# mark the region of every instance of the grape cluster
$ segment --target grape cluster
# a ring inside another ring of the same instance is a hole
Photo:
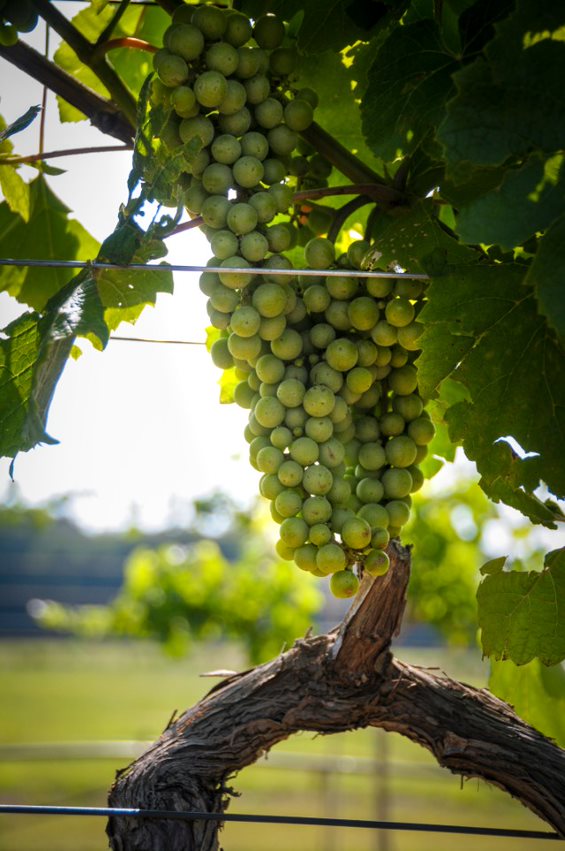
[[[332,241],[315,235],[304,246],[305,265],[316,274],[296,275],[286,252],[295,245],[296,229],[280,216],[288,211],[294,197],[289,181],[301,189],[325,184],[332,166],[298,137],[311,124],[318,97],[309,89],[294,90],[292,83],[297,56],[286,40],[284,24],[274,15],[261,16],[253,25],[244,15],[210,6],[182,7],[176,11],[154,63],[157,75],[152,82],[150,124],[167,157],[182,165],[171,185],[148,173],[161,203],[184,204],[191,214],[200,216],[214,256],[200,279],[211,323],[220,332],[210,351],[215,365],[237,377],[233,400],[251,413],[245,431],[251,463],[261,474],[260,493],[270,501],[273,519],[281,526],[277,554],[318,576],[331,576],[330,585],[335,596],[352,597],[358,586],[355,564],[373,576],[385,573],[390,563],[385,549],[409,518],[411,496],[424,482],[418,467],[435,432],[417,390],[416,357],[421,326],[416,319],[423,292],[420,282],[353,276],[370,246],[362,240],[353,243],[346,254],[336,258]],[[313,206],[306,211],[311,234],[317,230]]]
[[[18,40],[18,33],[21,32],[27,33],[32,31],[36,26],[38,22],[38,14],[31,0],[0,0],[0,45],[7,46],[13,46]]]

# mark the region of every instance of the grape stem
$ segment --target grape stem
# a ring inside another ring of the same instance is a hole
[[[374,200],[366,195],[358,195],[339,209],[336,214],[328,231],[328,238],[331,242],[335,242],[347,219],[353,213],[358,209],[370,203]]]
[[[390,204],[401,201],[403,197],[401,193],[386,184],[371,182],[369,183],[358,183],[332,187],[314,188],[307,190],[302,190],[294,194],[294,202],[331,196],[346,195],[361,195],[368,196],[371,200],[380,202],[386,204]]]
[[[108,52],[115,49],[122,48],[142,50],[152,53],[156,53],[159,48],[144,40],[133,37],[121,37],[108,40],[98,45],[93,53],[97,58],[104,55]]]

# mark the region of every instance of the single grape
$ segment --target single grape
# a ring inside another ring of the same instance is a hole
[[[371,528],[368,522],[360,517],[353,517],[346,520],[341,529],[341,536],[344,543],[349,547],[360,550],[365,548],[370,544],[371,538]]]
[[[260,314],[250,305],[240,306],[232,313],[230,324],[233,331],[240,336],[245,337],[249,337],[256,334],[260,325]]]
[[[387,322],[392,326],[399,328],[409,325],[413,320],[415,315],[415,311],[414,307],[408,299],[396,297],[388,302],[385,309],[385,314]]]
[[[297,487],[301,483],[303,476],[303,467],[295,461],[290,459],[283,462],[280,467],[277,474],[281,483],[287,488]]]
[[[318,495],[307,497],[302,506],[302,514],[305,521],[309,526],[327,522],[332,514],[332,507],[330,503],[324,496]]]
[[[271,354],[265,354],[259,358],[255,366],[256,372],[260,380],[269,383],[275,383],[281,381],[285,373],[285,365],[283,361]]]
[[[426,417],[421,416],[414,419],[409,423],[407,431],[410,438],[419,446],[425,446],[431,442],[435,435],[435,428],[432,422]]]
[[[326,351],[326,360],[331,367],[341,372],[346,372],[356,365],[358,358],[358,350],[353,340],[343,337],[339,337],[329,344]]]
[[[277,396],[284,406],[288,408],[296,407],[302,404],[305,392],[305,385],[297,379],[284,379],[278,386],[277,391]]]
[[[226,77],[234,73],[238,66],[239,60],[239,55],[236,49],[231,45],[225,42],[221,41],[213,44],[208,48],[205,54],[205,62],[209,70],[217,71]]]
[[[225,121],[219,123],[231,125],[232,129],[231,132],[238,131],[243,124],[250,122],[251,118],[249,111],[245,108],[246,98],[246,92],[244,87],[239,81],[232,79],[227,79],[226,84],[226,94],[218,106],[218,111]],[[226,128],[222,128],[224,132],[230,132]],[[229,121],[232,116],[234,117],[233,121]]]
[[[215,41],[223,37],[228,21],[228,17],[225,12],[213,6],[198,6],[193,13],[192,18],[192,22],[203,34],[208,41]]]
[[[387,499],[399,499],[408,496],[412,489],[413,481],[410,472],[406,469],[390,468],[383,473],[381,480],[384,491],[384,497]]]
[[[244,271],[240,272],[228,272],[227,269],[243,269],[250,264],[242,257],[236,255],[222,261],[220,265],[227,270],[219,273],[220,280],[226,286],[232,289],[243,289],[251,282],[253,275]]]
[[[218,106],[226,96],[227,92],[227,82],[225,76],[217,71],[209,70],[202,73],[197,77],[194,83],[194,91],[197,101],[203,106],[207,108],[213,108]]]
[[[241,13],[232,10],[228,15],[224,34],[224,38],[227,43],[237,48],[247,43],[251,37],[252,31],[252,26],[247,16]]]
[[[317,464],[308,467],[304,473],[302,483],[304,490],[313,495],[327,495],[331,489],[334,482],[334,478],[330,470],[323,465]],[[300,438],[301,441],[309,438]],[[315,457],[318,458],[319,450]]]
[[[285,408],[276,397],[266,397],[260,399],[255,408],[254,413],[259,424],[267,428],[273,428],[279,425],[283,422],[285,415]]]
[[[318,568],[323,571],[324,575],[334,574],[340,571],[343,571],[347,563],[347,558],[343,549],[336,543],[330,542],[319,547],[316,559]]]
[[[356,576],[349,570],[341,570],[331,575],[330,588],[334,596],[338,598],[350,598],[356,595],[359,588],[359,582]]]
[[[236,182],[241,186],[248,189],[255,188],[259,184],[263,177],[264,169],[262,162],[253,156],[242,156],[233,164],[233,176]]]
[[[291,130],[301,132],[309,127],[313,120],[313,109],[310,103],[304,99],[296,98],[287,104],[284,109],[284,119],[286,124]]]
[[[365,556],[363,564],[365,571],[371,576],[382,576],[388,572],[390,565],[388,554],[381,549],[374,549]]]
[[[204,47],[204,38],[200,29],[190,23],[184,23],[180,22],[174,24],[165,32],[163,41],[168,50],[181,57],[188,62],[190,62],[200,56]]]
[[[294,552],[294,560],[298,567],[309,572],[312,572],[317,569],[317,564],[316,560],[317,552],[317,547],[310,543],[297,547]]]
[[[275,474],[278,470],[283,462],[284,456],[281,450],[271,445],[268,445],[261,448],[257,454],[256,459],[256,463],[259,471],[269,474]],[[291,516],[289,515],[283,515],[284,516]]]
[[[276,283],[261,283],[254,292],[252,298],[252,304],[263,317],[270,318],[278,316],[284,311],[287,301],[287,292],[284,287]]]
[[[230,205],[228,212],[226,221],[228,226],[231,231],[238,235],[243,235],[254,230],[257,225],[257,213],[253,206],[244,202],[241,202]]]
[[[241,237],[239,245],[242,256],[247,260],[253,263],[261,262],[265,257],[269,249],[267,240],[259,231],[253,231]]]
[[[307,265],[314,269],[328,269],[335,261],[335,249],[333,243],[328,239],[321,237],[316,237],[307,243],[304,249],[304,255]]]
[[[303,346],[303,342],[299,333],[293,329],[286,328],[280,337],[271,342],[271,349],[274,354],[282,359],[291,361],[300,356]]]
[[[253,28],[253,36],[260,47],[268,50],[272,50],[278,48],[282,42],[285,34],[284,24],[278,17],[272,14],[266,14],[257,19]]]
[[[382,483],[379,479],[370,477],[365,477],[358,482],[355,493],[362,503],[369,504],[378,503],[383,499],[384,493],[384,487]]]

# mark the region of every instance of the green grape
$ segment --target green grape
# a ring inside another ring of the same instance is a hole
[[[242,156],[233,164],[233,175],[237,183],[244,188],[250,189],[255,187],[259,184],[263,177],[264,171],[264,167],[261,161],[254,157],[250,156]]]
[[[301,132],[309,127],[313,120],[313,109],[310,103],[303,99],[297,98],[287,104],[284,109],[284,120],[287,126],[292,130],[297,132]]]
[[[218,111],[224,120],[222,124],[231,124],[232,130],[239,130],[245,123],[250,122],[251,118],[249,111],[245,108],[246,98],[246,92],[244,86],[236,80],[229,78],[226,82],[226,94],[218,106]],[[233,122],[228,119],[232,116],[234,116]],[[229,132],[225,130],[222,132]]]
[[[267,499],[271,500],[275,500],[278,495],[285,489],[283,484],[280,481],[277,475],[273,474],[264,474],[259,483],[259,489],[262,496]]]
[[[332,507],[330,503],[324,496],[318,495],[307,497],[302,506],[302,514],[305,521],[309,526],[316,525],[328,521],[332,514]]]
[[[351,243],[347,251],[347,259],[349,263],[353,268],[360,269],[362,268],[362,262],[370,247],[369,243],[361,238]]]
[[[296,439],[292,442],[289,448],[289,453],[291,458],[303,467],[306,467],[315,463],[319,456],[319,447],[317,443],[310,438],[304,436]]]
[[[371,373],[367,368],[356,366],[347,373],[346,382],[347,386],[352,392],[362,394],[370,388],[373,382],[373,377]]]
[[[214,309],[224,313],[230,313],[235,309],[239,303],[239,295],[221,283],[219,283],[214,290],[210,297],[210,301],[211,305]]]
[[[294,559],[294,554],[295,550],[287,545],[282,540],[278,540],[275,545],[276,551],[280,558],[284,560],[291,561]]]
[[[317,93],[312,89],[308,87],[304,87],[297,91],[295,95],[296,99],[304,100],[310,104],[313,110],[318,106],[319,100]]]
[[[305,571],[312,572],[317,569],[317,564],[316,560],[317,552],[317,547],[310,543],[297,548],[294,552],[294,559],[298,567]]]
[[[238,48],[239,63],[235,73],[239,79],[248,79],[256,75],[260,70],[262,66],[264,57],[264,52],[257,48],[242,46]]]
[[[272,220],[278,211],[277,205],[273,195],[268,192],[258,192],[250,196],[248,201],[249,205],[253,207],[257,214],[257,219],[260,224],[265,224]],[[243,143],[245,136],[242,139],[242,151],[243,149]]]
[[[384,491],[384,495],[386,499],[400,499],[407,496],[411,493],[413,482],[410,472],[406,469],[390,468],[383,473],[381,480]]]
[[[234,390],[234,401],[239,407],[251,410],[255,393],[250,387],[247,381],[243,380],[237,384]]]
[[[371,330],[371,338],[379,347],[388,347],[394,345],[397,341],[397,330],[385,320],[380,320]]]
[[[431,442],[435,435],[435,428],[432,422],[426,417],[421,416],[412,420],[407,427],[408,434],[418,446],[425,446]]]
[[[364,442],[376,441],[379,438],[380,434],[379,422],[374,417],[368,416],[361,416],[355,422],[355,434],[359,441]]]
[[[264,183],[269,186],[276,185],[286,177],[286,169],[284,165],[280,160],[273,158],[266,158],[263,162],[264,169],[263,182]]]
[[[291,235],[289,227],[285,224],[276,224],[266,229],[266,237],[271,251],[276,252],[285,251],[289,249],[291,245]]]
[[[241,153],[245,156],[251,156],[261,161],[262,161],[266,158],[269,149],[267,140],[265,136],[255,131],[251,131],[245,134],[244,134],[240,141],[241,147]]]
[[[392,293],[394,286],[394,280],[386,277],[378,278],[368,278],[366,281],[366,288],[369,295],[375,298],[385,298]]]
[[[394,500],[386,503],[386,508],[389,518],[389,533],[391,538],[396,536],[393,533],[393,529],[397,527],[401,527],[407,523],[410,515],[410,510],[407,504],[401,500]]]
[[[319,460],[325,467],[334,468],[340,465],[344,459],[345,455],[345,449],[342,443],[334,437],[320,444],[320,453]]]
[[[378,320],[380,311],[374,299],[362,296],[351,301],[348,307],[348,314],[352,325],[355,329],[363,331],[369,331],[375,326]]]
[[[261,448],[257,454],[256,463],[259,470],[264,473],[273,474],[277,473],[277,472],[284,460],[284,456],[281,450],[271,445],[268,445]]]
[[[320,361],[310,370],[310,378],[313,385],[324,385],[330,389],[335,394],[340,390],[343,384],[343,374],[334,369],[326,362]],[[316,416],[325,416],[325,414],[320,414]]]
[[[239,55],[236,49],[231,45],[225,42],[220,41],[213,44],[208,48],[205,54],[205,63],[210,70],[219,72],[225,77],[229,76],[235,72],[238,66],[239,60]]]
[[[231,317],[230,324],[233,331],[241,337],[250,337],[257,334],[260,324],[260,314],[250,305],[245,306],[239,306],[233,313]]]
[[[240,157],[242,148],[240,143],[235,136],[228,134],[222,134],[214,138],[211,147],[211,152],[214,159],[219,163],[231,165]]]
[[[319,284],[314,284],[307,287],[304,293],[304,300],[309,313],[321,313],[325,311],[331,302],[331,298],[326,287]],[[320,348],[325,348],[332,339],[335,338],[335,330],[329,325],[325,323],[321,323],[325,328],[329,328],[332,335],[326,342],[323,341],[319,344],[314,343]],[[315,331],[318,335],[322,332],[316,331],[321,325],[315,325],[311,330],[311,338]]]
[[[373,531],[378,528],[387,528],[389,524],[389,515],[385,507],[375,502],[376,503],[368,503],[362,506],[358,511],[358,515],[368,522]]]
[[[379,503],[384,498],[384,487],[382,483],[378,478],[367,477],[362,479],[358,482],[355,493],[357,497],[365,504]]]
[[[419,417],[423,410],[423,401],[419,396],[412,394],[394,397],[392,403],[393,410],[401,415],[405,421],[411,421]]]
[[[292,432],[294,437],[299,437],[303,435],[304,431],[304,427],[307,417],[307,415],[302,406],[289,409],[288,408],[285,417],[285,423]]]
[[[403,434],[406,424],[404,419],[400,414],[393,412],[388,412],[381,417],[379,423],[382,434],[386,436],[397,436]]]
[[[259,397],[261,398],[269,396],[276,396],[277,385],[275,384],[261,383],[259,390]]]
[[[189,118],[195,116],[198,112],[198,107],[194,93],[190,87],[184,85],[180,85],[171,91],[170,100],[171,104],[179,117],[184,118]]]
[[[305,394],[305,385],[297,379],[284,379],[278,386],[277,391],[277,396],[284,406],[288,408],[292,408],[301,405]]]
[[[378,352],[378,347],[370,340],[366,339],[362,339],[357,342],[358,354],[358,366],[368,367],[373,365],[376,361]]]
[[[253,276],[249,273],[243,272],[235,272],[221,271],[219,275],[221,282],[226,286],[232,289],[244,289],[251,281]],[[227,270],[231,268],[239,269],[247,267],[250,264],[243,258],[237,255],[222,261],[220,265]]]
[[[159,78],[164,85],[171,88],[174,88],[184,83],[188,78],[188,67],[186,62],[182,57],[163,51],[159,59],[156,63],[156,70]]]
[[[215,41],[223,37],[228,21],[228,17],[225,12],[213,6],[198,6],[193,13],[192,18],[192,23],[201,30],[205,38],[209,41]]]
[[[286,426],[280,425],[275,427],[271,433],[270,438],[272,445],[282,450],[287,449],[293,439],[292,432]]]
[[[415,367],[410,364],[404,366],[396,369],[391,372],[389,382],[391,390],[398,395],[412,395],[417,388],[417,372]]]
[[[269,447],[269,439],[264,435],[260,435],[254,437],[249,446],[250,459],[255,463],[258,455],[261,450],[265,448]]]
[[[267,428],[274,428],[283,422],[285,415],[285,408],[276,397],[265,397],[260,399],[255,408],[254,413],[259,424]]]
[[[227,338],[220,338],[214,342],[210,350],[211,357],[214,365],[222,369],[230,369],[233,365],[233,357],[229,351],[227,343]]]
[[[329,343],[326,352],[326,359],[328,363],[332,368],[341,372],[345,372],[351,369],[356,365],[359,355],[357,347],[353,341],[348,338],[340,337]]]
[[[383,527],[372,527],[371,547],[375,549],[383,549],[388,546],[390,539],[390,535],[387,528]]]
[[[294,460],[286,460],[281,465],[278,471],[278,476],[280,481],[284,486],[289,488],[296,487],[301,483],[303,476],[303,467]]]
[[[232,134],[236,136],[241,136],[249,130],[252,122],[251,114],[247,107],[243,107],[236,112],[227,114],[221,114],[218,123],[219,128],[222,133]]]
[[[325,442],[331,438],[334,430],[334,425],[329,417],[309,417],[305,423],[305,432],[307,436],[319,443]]]
[[[415,311],[414,307],[408,299],[401,298],[397,297],[388,302],[385,309],[385,314],[387,322],[394,327],[399,328],[409,325],[413,320],[415,315]]]
[[[350,598],[356,595],[359,588],[359,582],[356,576],[349,570],[340,570],[332,575],[330,582],[330,587],[331,591],[336,598]]]
[[[299,333],[293,329],[286,328],[280,337],[271,342],[271,349],[274,354],[282,359],[291,361],[300,356],[303,346],[303,342]]]
[[[276,77],[285,77],[290,75],[295,70],[298,60],[297,52],[292,48],[279,47],[270,54],[269,61],[269,67],[272,75]],[[306,129],[304,126],[302,129]]]
[[[341,546],[334,542],[330,542],[319,547],[316,559],[318,568],[323,571],[324,575],[334,574],[340,571],[343,571],[347,563],[347,557]]]
[[[194,91],[197,101],[203,106],[207,108],[213,108],[218,106],[226,96],[227,92],[227,82],[225,76],[217,71],[209,70],[202,73],[197,77],[194,83]]]
[[[340,424],[350,416],[348,405],[342,397],[338,395],[335,400],[335,405],[329,417],[333,424],[336,425]]]
[[[369,575],[375,577],[384,575],[388,572],[390,565],[388,554],[381,549],[374,549],[365,556],[364,563],[363,562],[364,569]]]
[[[284,26],[281,20],[276,16],[272,14],[266,14],[257,19],[253,28],[253,36],[260,47],[268,50],[272,50],[278,48],[282,42],[285,34]]]
[[[212,195],[221,195],[226,194],[233,183],[232,169],[227,165],[216,162],[206,167],[202,174],[202,182],[204,189]]]
[[[406,435],[401,435],[392,438],[388,441],[385,447],[385,451],[387,463],[395,467],[405,468],[410,466],[415,462],[417,451],[416,445],[412,438]]]
[[[205,224],[213,228],[218,229],[224,228],[227,222],[227,215],[230,208],[230,203],[226,197],[222,195],[213,195],[205,198],[201,205],[201,214]]]
[[[228,15],[224,34],[224,38],[226,42],[237,48],[245,44],[251,38],[252,30],[252,26],[247,16],[235,11],[231,11]]]
[[[408,361],[408,352],[400,343],[395,345],[391,349],[391,356],[390,363],[391,367],[397,368],[405,365]],[[400,332],[404,329],[398,329],[399,333],[399,340],[400,338]]]
[[[228,347],[234,358],[242,360],[251,361],[258,357],[261,351],[262,342],[258,335],[254,335],[249,337],[242,337],[232,332],[228,338]]]
[[[238,250],[239,242],[236,236],[229,230],[219,230],[214,233],[211,239],[210,244],[215,257],[220,261],[234,255],[237,250]]]
[[[293,201],[293,190],[289,186],[281,184],[275,184],[269,187],[268,192],[275,201],[277,212],[281,213],[285,213],[291,205]]]
[[[368,522],[360,517],[354,517],[345,521],[341,530],[341,536],[344,543],[353,549],[363,550],[370,544],[371,538],[371,528]]]
[[[359,285],[357,279],[351,277],[346,275],[328,276],[326,280],[326,286],[332,298],[342,302],[350,299],[357,293]],[[346,309],[349,310],[349,305]]]
[[[257,287],[252,296],[252,303],[262,317],[271,318],[276,317],[284,311],[287,301],[287,292],[284,287],[276,283],[262,283]]]
[[[281,314],[271,318],[262,317],[259,333],[262,339],[270,342],[282,335],[286,327],[286,320],[285,315]]]
[[[305,410],[310,416],[319,417],[324,417],[331,413],[335,405],[335,396],[332,390],[327,386],[320,384],[309,388],[304,395],[303,405]]]
[[[274,98],[269,97],[254,107],[254,115],[256,123],[261,127],[268,130],[274,128],[280,124],[283,118],[283,108],[280,102]]]
[[[245,80],[244,85],[248,103],[255,106],[263,102],[270,96],[271,86],[269,79],[263,74],[257,74],[252,77]]]
[[[271,354],[265,354],[259,358],[255,366],[255,369],[258,377],[261,381],[269,383],[275,383],[281,381],[285,373],[285,365],[283,361]]]
[[[423,325],[416,321],[414,321],[403,327],[398,328],[398,342],[408,351],[419,351],[421,348],[419,341],[424,329]]]
[[[227,224],[230,230],[238,235],[243,235],[252,232],[257,227],[257,215],[256,211],[252,205],[242,202],[231,204],[227,216]]]
[[[410,493],[414,493],[421,489],[424,483],[424,476],[422,472],[419,467],[415,465],[411,465],[410,467],[406,468],[410,474],[412,478],[412,487]]]
[[[261,262],[265,257],[269,249],[267,240],[259,231],[253,231],[242,236],[240,243],[240,252],[245,259],[253,263]]]
[[[175,23],[164,33],[164,43],[170,52],[177,55],[190,62],[199,57],[203,50],[204,46],[204,38],[200,29],[190,23]]]
[[[219,276],[215,273],[209,272],[204,272],[200,275],[199,282],[199,288],[204,295],[211,296],[214,291],[220,284]]]
[[[324,523],[319,523],[311,526],[309,532],[309,541],[317,547],[320,547],[332,541],[332,530]]]
[[[211,143],[215,134],[214,126],[209,119],[201,116],[181,120],[179,127],[179,133],[183,143],[187,144],[191,143],[195,140],[199,140],[202,146],[205,147]]]
[[[304,489],[307,493],[320,496],[329,494],[334,482],[334,477],[330,470],[323,465],[317,464],[308,467],[305,471],[303,476],[302,485]],[[307,438],[299,438],[302,440]]]
[[[186,191],[183,196],[183,202],[187,210],[199,215],[205,202],[209,196],[202,186],[201,181],[193,179],[191,186]],[[227,198],[223,200],[227,202]]]
[[[360,447],[358,456],[360,464],[367,470],[372,471],[376,471],[382,468],[387,462],[388,458],[382,445],[377,442],[366,442]]]
[[[335,249],[333,243],[329,240],[323,237],[315,237],[308,242],[304,249],[304,255],[307,265],[314,269],[328,269],[335,261]]]
[[[279,125],[267,131],[267,137],[271,151],[281,157],[285,157],[291,154],[296,147],[298,141],[298,137],[296,133],[284,124]]]
[[[319,349],[325,350],[328,346],[336,337],[336,332],[333,327],[326,323],[319,323],[310,328],[310,338],[312,345]],[[306,292],[303,298],[308,309],[308,305],[306,301]]]

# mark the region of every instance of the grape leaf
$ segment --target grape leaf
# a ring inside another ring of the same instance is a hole
[[[560,150],[565,144],[565,90],[562,84],[562,71],[565,61],[565,43],[552,37],[565,23],[565,8],[551,1],[521,0],[516,6],[516,12],[495,26],[496,36],[489,42],[482,56],[454,75],[458,95],[448,103],[446,117],[438,129],[438,137],[445,147],[449,174],[454,165],[463,162],[494,166],[537,148],[550,153]],[[545,32],[549,35],[540,40],[533,38],[532,34]]]
[[[390,215],[383,215],[378,219],[372,233],[375,246],[367,258],[367,268],[389,269],[399,266],[410,272],[419,273],[438,272],[447,264],[459,264],[473,261],[477,256],[476,252],[458,243],[441,225],[433,215],[433,203],[429,200],[417,202],[410,208],[396,210]]]
[[[542,314],[547,317],[548,323],[565,341],[565,291],[563,287],[563,280],[565,272],[565,214],[562,214],[551,226],[540,241],[538,249],[526,278],[526,282],[531,285],[536,293],[539,309]]]
[[[489,572],[481,582],[477,591],[479,625],[481,629],[483,654],[498,660],[510,659],[518,665],[527,663],[536,658],[546,665],[553,665],[565,658],[565,608],[562,602],[565,598],[565,549],[559,549],[546,554],[543,571],[524,572],[499,570]]]
[[[442,120],[445,109],[445,103],[453,87],[451,76],[460,64],[444,48],[437,25],[433,21],[424,20],[407,26],[395,28],[378,51],[368,76],[368,85],[361,109],[364,133],[368,143],[376,155],[388,161],[403,153],[409,152],[420,144],[424,136]]]
[[[508,660],[501,662],[491,661],[491,672],[489,682],[489,689],[499,697],[512,705],[516,712],[526,721],[545,735],[555,740],[561,747],[565,747],[565,672],[561,665],[545,666],[535,659],[526,664],[518,666]]]
[[[457,231],[463,241],[469,243],[497,244],[509,249],[524,242],[536,232],[544,230],[564,210],[565,196],[565,181],[563,177],[563,157],[552,158],[548,163],[537,154],[533,154],[520,168],[508,170],[499,185],[467,204],[459,207],[457,222]]]
[[[5,202],[0,205],[0,256],[17,259],[58,259],[62,260],[87,259],[95,255],[99,245],[78,222],[68,217],[69,210],[51,190],[43,176],[39,175],[29,184],[30,200],[30,213],[28,221],[13,213]],[[39,311],[43,309],[51,297],[60,290],[75,275],[72,269],[58,268],[6,267],[3,271],[0,289],[5,290],[20,301]]]
[[[429,396],[447,375],[462,382],[469,392],[470,401],[460,401],[446,412],[452,439],[461,441],[467,455],[476,462],[482,476],[481,485],[494,500],[503,499],[537,521],[552,525],[556,512],[532,495],[541,478],[556,495],[565,492],[565,472],[561,463],[565,424],[565,388],[562,381],[564,354],[544,319],[538,315],[533,292],[523,284],[524,270],[520,267],[499,265],[487,267],[462,267],[444,276],[433,279],[428,291],[429,300],[418,318],[426,325],[422,340],[422,353],[417,360],[420,388]],[[513,436],[526,452],[537,453],[536,457],[518,458],[506,443],[495,442],[505,436]]]

